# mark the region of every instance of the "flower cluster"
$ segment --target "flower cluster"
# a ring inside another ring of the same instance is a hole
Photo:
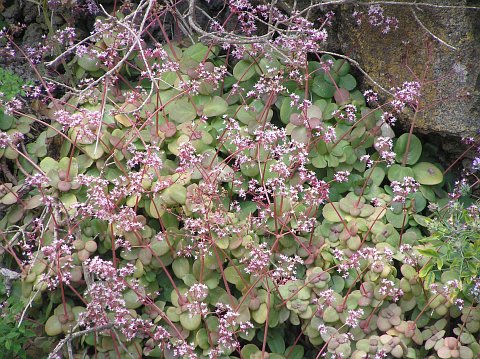
[[[380,28],[382,34],[388,34],[390,31],[398,29],[398,19],[395,17],[387,16],[384,14],[384,10],[379,4],[375,4],[370,6],[366,14],[360,11],[353,11],[352,15],[358,25],[360,25],[365,17],[370,25],[374,27]]]
[[[393,201],[405,203],[406,199],[408,195],[414,193],[419,189],[420,185],[414,178],[410,177],[404,177],[403,182],[396,181],[392,181],[391,184],[392,189],[395,195]]]
[[[395,99],[391,101],[392,106],[394,107],[395,111],[400,112],[406,107],[404,106],[410,106],[417,109],[419,103],[421,92],[421,83],[414,81],[411,82],[404,82],[401,87],[393,88],[391,90],[394,94]]]
[[[393,142],[391,138],[387,137],[378,137],[376,140],[374,145],[375,149],[379,152],[380,156],[387,164],[387,166],[394,164],[396,155],[392,150],[393,146]]]
[[[397,302],[400,298],[400,297],[404,295],[403,291],[397,287],[395,283],[393,281],[383,278],[381,282],[381,286],[379,290],[379,293],[387,297],[391,297],[393,302]]]
[[[270,264],[270,259],[272,254],[266,242],[256,246],[251,245],[250,248],[249,258],[244,258],[240,261],[246,264],[244,271],[248,274],[261,275],[267,270]]]
[[[101,127],[101,113],[97,111],[92,112],[90,111],[83,111],[75,113],[71,113],[64,110],[59,110],[55,112],[55,120],[60,123],[63,127],[64,131],[70,128],[76,130],[76,140],[81,142],[84,141],[87,143],[93,142],[97,137],[97,132],[100,125]]]
[[[86,267],[89,273],[96,276],[99,280],[91,283],[87,290],[87,294],[90,298],[85,311],[80,314],[79,323],[87,328],[109,324],[112,319],[109,317],[108,312],[113,313],[113,322],[122,332],[128,340],[132,339],[140,333],[144,333],[149,331],[151,326],[149,322],[139,318],[135,318],[130,311],[126,308],[126,304],[122,294],[129,286],[124,278],[132,275],[135,268],[131,265],[118,269],[114,268],[111,262],[103,260],[97,256],[86,262]],[[139,291],[139,288],[133,290]]]
[[[243,322],[238,322],[239,313],[233,310],[233,309],[229,304],[217,303],[215,313],[219,319],[218,328],[218,348],[213,349],[209,357],[216,357],[216,355],[224,353],[226,351],[230,351],[238,348],[240,344],[237,338],[237,334],[243,333],[248,334],[248,330],[253,329],[253,325],[249,321]]]

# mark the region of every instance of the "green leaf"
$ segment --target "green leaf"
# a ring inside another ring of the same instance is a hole
[[[258,66],[255,66],[255,69],[258,74],[261,75],[263,74],[266,77],[272,77],[276,75],[280,69],[282,67],[280,63],[276,58],[272,58],[271,60],[265,59],[267,58],[263,58],[258,62]]]
[[[239,271],[241,274],[241,268],[237,267],[230,266],[226,268],[225,268],[224,272],[225,278],[228,282],[233,284],[236,285],[240,283],[241,283],[241,276],[240,278]]]
[[[340,276],[334,275],[331,277],[331,281],[334,283],[331,285],[331,289],[338,293],[341,293],[345,286],[345,280]]]
[[[430,272],[425,276],[424,281],[424,286],[425,288],[429,288],[431,284],[435,283],[436,277],[435,279],[435,274],[432,272]]]
[[[81,67],[85,70],[90,72],[94,72],[100,69],[100,67],[98,59],[94,56],[87,53],[79,57],[77,62],[80,67]]]
[[[433,249],[429,248],[425,248],[427,249],[417,249],[418,252],[423,255],[429,257],[433,257],[438,258],[439,256],[438,252]]]
[[[408,226],[409,217],[408,214],[402,212],[398,214],[395,213],[389,209],[389,210],[386,211],[386,216],[388,223],[392,224],[395,228],[401,228],[404,226]]]
[[[173,87],[175,82],[177,79],[177,73],[172,71],[166,71],[168,72],[164,72],[160,77],[160,79],[158,82],[158,86],[160,90],[165,90]]]
[[[409,195],[408,197],[411,201],[411,211],[414,212],[418,213],[422,212],[425,208],[427,204],[427,202],[425,198],[421,193],[422,192],[416,192],[414,193]]]
[[[214,96],[204,107],[203,111],[203,115],[210,117],[219,116],[225,114],[227,110],[228,106],[227,102],[222,98],[218,96]]]
[[[338,83],[340,79],[340,76],[336,73],[332,71],[329,71],[324,74],[323,79],[328,83],[333,85]]]
[[[433,267],[433,263],[430,262],[424,266],[420,271],[419,274],[420,278],[425,278],[432,269]]]
[[[335,92],[335,86],[327,82],[321,77],[315,77],[312,86],[312,91],[319,96],[323,98],[332,98]]]
[[[195,109],[193,105],[186,98],[182,98],[174,101],[171,105],[167,106],[167,111],[171,120],[177,123],[189,122],[196,118],[197,114]]]
[[[246,81],[253,77],[256,74],[254,66],[255,66],[252,62],[245,60],[240,60],[234,67],[233,72],[233,76],[240,82]]]
[[[425,162],[422,162],[417,164],[413,167],[414,177],[420,184],[425,185],[433,185],[440,184],[443,180],[443,174],[441,170],[433,164]]]
[[[427,217],[421,215],[415,214],[413,214],[413,219],[420,225],[424,227],[427,227],[429,222]]]
[[[344,76],[348,74],[350,70],[350,62],[345,59],[336,59],[332,67],[333,72],[334,72],[341,76]]]
[[[403,163],[403,159],[405,154],[407,150],[407,146],[409,142],[409,137],[411,136],[407,157],[406,164],[412,165],[416,163],[419,159],[421,155],[422,151],[422,145],[420,140],[414,134],[410,135],[409,133],[405,133],[398,138],[394,146],[394,151],[396,154],[396,161],[399,163]]]
[[[10,116],[5,114],[4,112],[0,110],[0,130],[6,131],[10,129],[14,123],[14,118]]]
[[[334,115],[333,114],[338,108],[337,104],[333,103],[328,103],[330,104],[327,104],[323,111],[323,119],[326,120],[332,119]]]
[[[351,91],[350,95],[353,106],[354,105],[358,107],[364,107],[366,106],[366,102],[365,98],[362,93],[358,89],[356,90]]]
[[[288,97],[284,97],[282,104],[280,107],[280,119],[284,124],[288,124],[290,121],[290,117],[292,113],[297,112],[298,114],[298,110],[295,110],[295,107],[292,107],[290,103],[291,99]]]
[[[251,355],[252,355],[259,352],[260,351],[258,347],[256,345],[252,344],[248,344],[244,346],[243,347],[241,350],[241,356],[246,359],[250,359]]]
[[[396,181],[403,182],[405,176],[406,177],[414,177],[414,173],[411,167],[404,167],[398,164],[394,164],[389,168],[388,173],[388,179],[391,181]]]
[[[440,271],[443,267],[444,262],[442,258],[437,258],[436,265],[437,263],[437,267]]]
[[[280,331],[276,331],[271,337],[269,334],[267,343],[269,347],[271,352],[280,354],[284,353],[285,349],[285,344],[283,336],[282,338],[282,334]]]
[[[71,159],[67,157],[63,157],[59,162],[58,165],[58,169],[60,170],[69,171],[70,177],[73,178],[77,176],[78,174],[78,163],[76,158],[72,157]]]
[[[189,313],[183,313],[181,314],[180,315],[180,322],[183,328],[184,328],[191,331],[198,329],[200,327],[202,319],[200,315],[193,315],[193,316]]]
[[[385,171],[382,167],[376,166],[367,170],[364,174],[364,178],[369,178],[373,183],[374,184],[378,186],[382,183],[385,177]]]
[[[53,159],[54,158],[49,157],[45,157],[40,163],[40,168],[46,173],[47,173],[52,170],[55,171],[59,170],[58,169],[58,162]]]
[[[251,312],[252,317],[256,323],[261,324],[265,323],[267,319],[268,313],[268,309],[266,303],[261,303],[259,309]]]
[[[340,217],[342,213],[338,202],[333,202],[335,203],[329,203],[324,206],[322,210],[323,217],[328,221],[336,223],[337,222],[341,222],[341,217]]]
[[[193,45],[185,49],[184,48],[183,57],[188,58],[190,58],[198,62],[200,62],[204,60],[207,56],[208,50],[209,50],[207,46],[206,46],[201,43],[197,43]]]
[[[96,145],[95,143],[87,145],[86,145],[80,148],[93,160],[96,160],[102,157],[104,153],[104,151],[100,144]]]
[[[348,74],[346,75],[341,77],[338,86],[339,84],[339,87],[347,89],[348,91],[352,91],[357,86],[357,82],[355,78],[350,74]]]
[[[314,157],[311,160],[312,165],[316,168],[323,168],[327,167],[327,163],[324,155],[318,155]]]
[[[436,198],[435,192],[434,192],[433,188],[429,186],[421,185],[420,187],[420,191],[425,198],[429,201],[431,202],[435,202]]]
[[[284,355],[290,359],[300,359],[304,358],[304,347],[300,345],[297,345],[293,347],[293,351],[292,348],[292,346],[290,346],[285,350],[285,354]]]

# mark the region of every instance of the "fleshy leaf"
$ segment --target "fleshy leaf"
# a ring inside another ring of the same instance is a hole
[[[400,165],[396,164],[392,165],[388,171],[388,179],[391,181],[397,181],[402,182],[405,177],[414,177],[414,173],[411,167],[404,167]]]
[[[335,86],[327,82],[321,77],[315,77],[315,78],[312,85],[312,91],[319,96],[323,98],[332,98],[335,92]]]
[[[350,74],[346,74],[346,75],[341,77],[338,85],[342,88],[349,90],[347,91],[351,91],[356,88],[357,83],[356,79]]]
[[[341,212],[340,207],[338,202],[333,202],[335,203],[329,203],[324,206],[322,212],[325,219],[332,222],[341,222],[341,216],[340,218]]]
[[[416,136],[412,134],[405,133],[399,137],[394,146],[394,151],[396,154],[396,161],[402,164],[404,156],[406,152],[409,141],[409,136],[411,136],[407,157],[406,164],[412,165],[416,163],[419,159],[422,153],[422,145],[420,140]]]
[[[168,113],[171,120],[175,122],[180,123],[189,122],[196,118],[197,114],[194,107],[186,98],[181,98],[183,99],[175,100],[168,108]]]
[[[440,184],[443,180],[443,174],[441,170],[433,164],[426,162],[422,162],[417,164],[413,167],[414,177],[420,184],[425,185],[435,185]]]
[[[233,75],[237,80],[241,82],[246,81],[253,77],[256,74],[254,66],[251,61],[244,60],[240,60],[235,66],[233,70]]]
[[[203,115],[210,117],[219,116],[223,114],[227,111],[228,105],[226,101],[222,98],[218,96],[215,96],[205,105],[203,111]]]

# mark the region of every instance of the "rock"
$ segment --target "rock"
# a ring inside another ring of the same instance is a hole
[[[458,49],[453,50],[442,44],[426,32],[418,22],[409,6],[384,6],[385,14],[399,18],[399,30],[382,35],[379,29],[371,26],[364,20],[359,27],[352,20],[352,7],[344,7],[337,15],[340,30],[336,32],[341,53],[348,55],[359,62],[367,73],[385,88],[389,89],[400,85],[405,81],[413,81],[426,75],[425,79],[427,83],[422,90],[426,111],[417,117],[415,126],[417,130],[427,133],[434,132],[444,135],[462,136],[475,133],[480,127],[480,67],[477,62],[480,57],[480,10],[434,8],[430,7],[416,8],[415,12],[419,20],[436,36]],[[480,0],[442,0],[426,0],[433,4],[480,6]],[[369,88],[373,85],[363,78],[362,88]],[[411,120],[413,116],[409,115],[407,120]],[[368,7],[360,10],[367,11]]]
[[[6,3],[5,6],[6,7],[2,13],[2,15],[5,19],[7,23],[14,23],[21,17],[22,5],[20,1],[14,1],[12,5],[8,7]]]
[[[423,89],[423,97],[428,108],[416,120],[416,130],[425,133],[435,132],[442,135],[459,137],[474,134],[480,127],[480,67],[477,62],[480,57],[480,10],[456,8],[415,7],[415,13],[424,26],[436,36],[457,49],[453,50],[443,45],[426,31],[418,22],[413,14],[411,6],[397,5],[382,5],[386,16],[398,17],[399,29],[384,35],[379,27],[371,27],[365,17],[359,27],[352,17],[353,10],[368,12],[368,6],[353,6],[351,3],[333,7],[325,7],[321,10],[333,10],[335,14],[334,27],[329,29],[329,39],[326,50],[344,54],[359,62],[363,69],[376,81],[387,89],[399,86],[406,81],[414,81],[417,76],[421,78],[427,67],[426,78],[427,84]],[[423,0],[422,3],[442,5],[475,6],[480,7],[480,0]],[[310,5],[310,0],[296,0],[297,9],[303,9]],[[364,77],[360,83],[360,89],[373,88],[372,84]],[[320,19],[322,15],[318,9],[311,14],[311,20]],[[403,120],[406,127],[413,116],[408,113]],[[294,0],[285,0],[285,3],[292,5]],[[357,71],[357,77],[362,78],[361,73]],[[362,1],[351,1],[358,3]]]
[[[23,44],[37,44],[41,42],[42,41],[42,37],[46,32],[43,27],[43,26],[37,23],[33,23],[29,25],[28,25],[23,36]]]
[[[52,18],[52,26],[53,24],[54,28],[58,28],[65,23],[64,19],[60,16],[58,15],[54,15]]]
[[[37,17],[38,13],[39,15],[40,10],[39,6],[38,6],[32,2],[26,2],[24,7],[23,10],[23,20],[22,18],[23,23],[29,24],[30,23],[36,21]]]

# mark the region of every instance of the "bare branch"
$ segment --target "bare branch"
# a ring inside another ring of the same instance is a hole
[[[423,23],[418,17],[413,7],[411,7],[412,15],[413,13],[414,18],[419,25],[432,37],[443,45],[455,51],[458,50],[457,48],[447,43],[431,32]]]
[[[6,159],[7,158],[3,157],[0,162],[0,169],[2,170],[3,174],[7,180],[11,182],[13,185],[17,185],[18,183],[17,179],[15,177],[10,171],[7,164]]]
[[[476,6],[456,5],[446,5],[436,4],[421,2],[412,2],[390,1],[371,1],[369,2],[355,2],[356,5],[364,6],[377,5],[382,5],[405,6],[415,6],[435,8],[456,9],[480,9],[480,7]],[[351,3],[347,0],[346,3]]]
[[[91,328],[73,333],[69,334],[63,339],[59,342],[53,351],[49,354],[48,359],[52,359],[55,358],[57,353],[62,349],[64,345],[69,345],[70,342],[70,346],[73,340],[82,336],[90,333],[104,330],[109,329],[114,327],[114,323],[109,323],[104,325],[93,328]]]
[[[0,267],[0,276],[4,277],[4,279],[6,291],[7,296],[9,296],[11,289],[11,282],[21,277],[21,274],[17,272],[11,270],[7,268]]]
[[[362,6],[381,5],[404,6],[415,6],[444,9],[475,9],[479,11],[480,7],[474,6],[452,5],[447,5],[435,4],[420,2],[412,2],[390,1],[373,1],[361,2],[357,0],[332,0],[330,1],[316,2],[296,13],[290,18],[301,16],[306,13],[310,13],[313,9],[327,6],[340,5],[351,5]]]
[[[268,41],[273,33],[274,32],[270,32],[264,35],[252,37],[248,37],[229,33],[222,33],[218,35],[212,32],[208,32],[204,30],[199,26],[195,20],[195,8],[196,10],[195,0],[189,0],[188,14],[187,14],[189,25],[204,38],[208,38],[214,40],[219,43],[244,44],[260,43],[264,43]],[[205,15],[207,14],[202,11]]]
[[[114,67],[109,70],[103,75],[94,81],[89,83],[87,87],[81,91],[85,92],[101,82],[106,78],[117,72],[123,65],[136,48],[136,41],[135,44],[132,44],[121,60],[116,63]],[[146,21],[154,2],[153,0],[149,0],[147,9],[146,14],[143,19],[140,25],[139,29],[139,33],[142,33],[145,26]],[[102,8],[103,10],[109,17],[114,18],[109,16],[107,12]],[[141,7],[140,7],[134,12],[137,13]]]

